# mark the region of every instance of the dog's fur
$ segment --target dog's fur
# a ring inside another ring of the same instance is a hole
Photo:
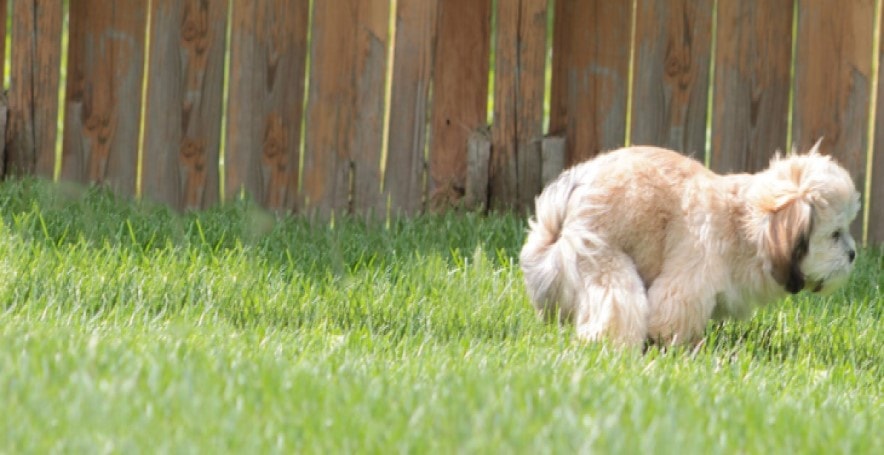
[[[818,153],[819,142],[808,154],[773,158],[768,169],[756,174],[718,175],[679,153],[655,147],[629,147],[606,153],[563,172],[536,200],[536,215],[519,258],[530,299],[540,315],[549,319],[574,320],[578,336],[586,340],[608,339],[618,344],[640,346],[649,341],[670,344],[697,342],[711,318],[746,317],[757,306],[805,289],[826,293],[844,284],[851,270],[856,248],[848,227],[859,211],[859,196],[848,173],[829,157]]]

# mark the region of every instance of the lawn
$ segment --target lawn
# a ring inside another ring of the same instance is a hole
[[[0,185],[0,453],[86,452],[409,453],[881,453],[884,448],[884,338],[881,252],[864,251],[849,286],[828,298],[802,294],[761,311],[750,320],[710,326],[705,345],[696,350],[625,352],[574,342],[573,328],[545,324],[534,318],[522,284],[517,258],[526,224],[520,217],[455,214],[377,223],[338,219],[333,225],[274,216],[241,202],[205,212],[179,216],[161,207],[118,200],[104,191],[28,181]]]

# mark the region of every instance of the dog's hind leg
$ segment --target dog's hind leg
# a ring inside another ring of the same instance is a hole
[[[578,337],[584,340],[591,341],[606,339],[620,345],[641,347],[647,338],[648,301],[644,285],[631,258],[620,251],[607,251],[594,257],[597,261],[587,261],[581,264],[583,271],[583,286],[577,297],[578,308],[575,320]]]

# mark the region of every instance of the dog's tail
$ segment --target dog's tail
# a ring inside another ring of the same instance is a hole
[[[577,213],[569,213],[575,211],[570,202],[581,197],[580,179],[577,170],[572,169],[565,172],[556,180],[546,187],[536,200],[536,213],[534,219],[529,221],[529,233],[520,255],[520,262],[527,290],[533,305],[540,315],[548,319],[569,319],[574,309],[574,300],[580,281],[580,259],[585,248],[587,236],[593,236],[573,220]]]

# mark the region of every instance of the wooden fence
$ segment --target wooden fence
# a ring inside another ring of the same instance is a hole
[[[824,135],[823,151],[837,157],[850,171],[865,197],[869,241],[884,242],[884,117],[875,113],[877,87],[879,0],[307,0],[72,0],[0,0],[0,36],[5,36],[5,14],[11,14],[11,67],[3,173],[52,176],[59,155],[61,179],[109,185],[120,193],[163,202],[182,209],[204,208],[244,192],[267,208],[298,212],[408,214],[455,204],[524,210],[542,188],[545,174],[625,143],[659,144],[703,158],[717,171],[758,170],[776,150],[803,149]],[[64,117],[61,153],[56,153],[59,114]],[[495,101],[489,127],[488,95]],[[59,84],[65,84],[63,102],[59,103]]]

